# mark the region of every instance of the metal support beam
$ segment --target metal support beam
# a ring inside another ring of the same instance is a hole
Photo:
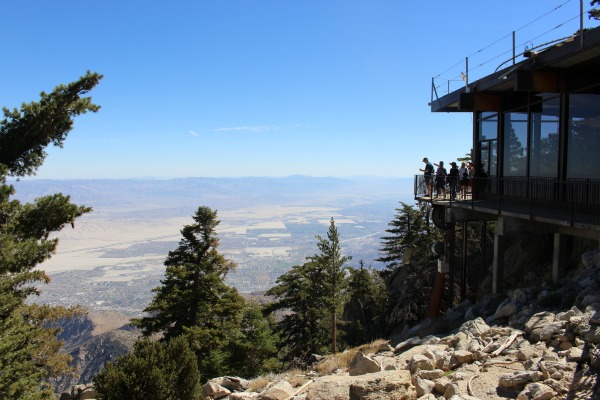
[[[494,249],[492,279],[492,293],[496,294],[503,292],[504,268],[504,256],[505,248],[504,225],[504,221],[501,216],[496,223],[496,231],[494,237]]]
[[[569,257],[572,246],[572,237],[558,233],[555,233],[554,236],[553,257],[552,274],[552,278],[554,283],[558,282],[565,276],[566,270],[568,266],[569,261]]]

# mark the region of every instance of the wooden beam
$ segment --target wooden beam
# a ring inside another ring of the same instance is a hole
[[[563,84],[564,79],[555,71],[517,71],[514,81],[514,91],[521,91],[544,92],[553,93],[559,93]]]
[[[460,96],[458,108],[461,111],[501,111],[501,96],[496,94],[478,93],[461,93]]]

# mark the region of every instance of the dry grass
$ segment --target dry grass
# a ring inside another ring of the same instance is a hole
[[[356,353],[360,351],[366,354],[372,354],[376,352],[379,347],[388,341],[380,339],[367,344],[350,349],[345,350],[344,352],[325,356],[322,361],[314,366],[314,371],[321,375],[329,375],[339,369],[344,369],[348,368]],[[272,382],[276,382],[282,380],[286,380],[294,387],[298,387],[306,383],[309,379],[306,375],[306,371],[299,368],[295,368],[280,374],[276,374],[270,373],[266,375],[260,376],[250,381],[248,391],[255,392],[259,392],[263,390]]]
[[[268,384],[277,378],[278,377],[274,374],[271,373],[263,376],[260,376],[250,381],[249,385],[247,390],[253,392],[259,392],[263,390]]]
[[[368,344],[345,350],[344,352],[325,356],[325,358],[314,367],[315,371],[321,375],[328,375],[339,369],[344,369],[348,368],[352,360],[355,356],[357,352],[361,351],[365,354],[372,354],[376,352],[380,345],[388,342],[382,339],[378,339]]]
[[[248,391],[255,392],[259,392],[263,390],[272,382],[277,382],[282,380],[286,380],[288,382],[294,387],[298,387],[304,384],[310,379],[306,377],[304,369],[295,368],[280,374],[276,374],[270,373],[266,375],[260,376],[250,381],[248,388]]]
[[[288,371],[280,375],[284,379],[290,383],[294,387],[298,387],[302,385],[310,379],[306,377],[306,371],[298,368],[293,369]]]

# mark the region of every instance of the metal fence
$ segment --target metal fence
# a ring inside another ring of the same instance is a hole
[[[454,204],[458,206],[500,213],[512,213],[538,219],[546,219],[568,225],[580,224],[595,225],[600,225],[600,180],[590,179],[575,179],[564,181],[560,181],[554,178],[499,177],[476,177],[471,179],[463,196],[458,195],[455,199],[450,197],[448,187],[446,189],[446,198],[437,197],[438,200],[446,200],[450,205]],[[426,183],[423,175],[416,175],[414,180],[415,200],[428,200]],[[436,194],[434,190],[434,200]]]

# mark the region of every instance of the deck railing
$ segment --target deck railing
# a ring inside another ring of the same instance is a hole
[[[457,188],[457,198],[450,198],[450,191],[446,190],[446,199],[450,205],[456,204],[457,206],[503,213],[512,213],[538,219],[546,219],[569,225],[579,224],[594,225],[600,225],[600,180],[590,179],[577,179],[562,181],[552,178],[539,177],[534,178],[518,177],[473,177],[470,181],[465,194],[461,197]],[[425,178],[421,175],[417,175],[414,180],[415,198],[419,200],[428,199]],[[434,200],[443,200],[440,193],[435,199],[435,181],[433,181]]]

